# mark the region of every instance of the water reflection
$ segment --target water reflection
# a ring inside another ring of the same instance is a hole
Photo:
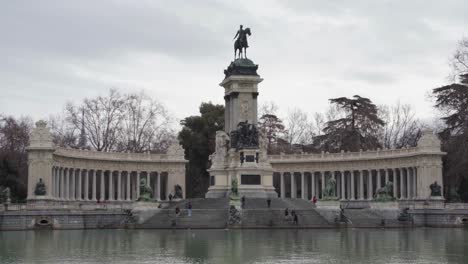
[[[464,251],[468,249],[468,230],[460,229],[372,229],[288,230],[139,230],[93,230],[0,232],[0,263],[171,263],[344,263],[468,263],[468,255]]]

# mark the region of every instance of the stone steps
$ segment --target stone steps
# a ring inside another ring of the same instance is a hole
[[[387,227],[402,227],[407,226],[412,224],[410,223],[397,221],[398,210],[386,210],[364,209],[344,209],[344,215],[350,220],[349,224],[355,227],[380,227],[378,226]]]
[[[284,228],[300,227],[305,228],[321,228],[332,227],[329,223],[313,209],[294,209],[298,217],[298,223],[297,225],[293,223],[292,219],[285,219],[284,209],[258,209],[252,210],[246,209],[248,210],[242,210],[242,222],[239,227],[248,228],[267,228],[271,227]]]
[[[225,228],[227,221],[227,209],[192,209],[192,215],[188,216],[187,210],[181,209],[179,216],[175,215],[175,209],[159,209],[155,214],[142,224],[137,227],[140,228],[179,228],[183,229],[190,228]]]
[[[271,205],[270,209],[287,209],[285,208],[294,209],[314,209],[315,207],[311,202],[306,200],[300,199],[291,199],[271,198]],[[267,199],[263,198],[247,198],[246,200],[244,209],[268,209],[267,204]]]

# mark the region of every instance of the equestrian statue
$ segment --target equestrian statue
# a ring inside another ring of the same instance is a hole
[[[234,43],[234,48],[235,54],[234,59],[239,58],[247,58],[246,54],[246,50],[249,46],[248,47],[247,35],[250,36],[251,34],[250,28],[247,28],[243,29],[243,25],[240,25],[240,29],[237,32],[234,38],[235,39],[236,39]],[[237,56],[237,51],[239,51],[238,55]]]

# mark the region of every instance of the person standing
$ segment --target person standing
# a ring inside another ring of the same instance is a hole
[[[245,207],[246,200],[244,195],[243,197],[242,195],[241,202],[241,208],[244,209]]]
[[[267,200],[267,208],[270,208],[271,206],[271,199],[269,198],[267,198],[266,202]]]
[[[192,205],[190,201],[189,201],[187,206],[188,212],[188,216],[190,217],[192,213]]]

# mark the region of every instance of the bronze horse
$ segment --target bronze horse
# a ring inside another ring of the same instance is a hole
[[[248,46],[246,36],[242,37],[244,38],[239,38],[234,42],[234,46],[235,54],[234,58],[236,58],[237,54],[237,51],[239,51],[239,58],[242,58],[242,54],[244,54],[244,58],[247,58],[246,54],[246,50]],[[250,36],[251,34],[250,28],[245,28],[244,32],[245,34]]]

